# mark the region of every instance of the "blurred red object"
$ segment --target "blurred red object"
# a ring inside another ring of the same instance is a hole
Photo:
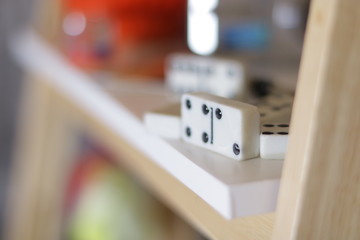
[[[86,149],[78,156],[76,164],[74,164],[73,168],[69,176],[67,187],[65,195],[65,202],[64,209],[65,207],[65,212],[69,213],[73,210],[81,192],[86,185],[89,184],[90,180],[96,180],[97,175],[103,172],[116,167],[116,164],[113,162],[112,157],[103,150],[96,146],[88,146],[88,149]]]
[[[66,53],[76,64],[86,68],[97,68],[108,67],[117,69],[121,72],[135,72],[140,73],[149,68],[156,68],[156,65],[161,65],[162,70],[163,59],[167,53],[182,48],[186,45],[185,35],[186,31],[186,0],[63,0],[64,16],[63,28],[66,35],[68,35],[65,45]],[[68,22],[68,27],[65,20],[73,16],[74,20]],[[77,19],[71,14],[78,14],[78,21]],[[157,74],[152,70],[153,74]]]

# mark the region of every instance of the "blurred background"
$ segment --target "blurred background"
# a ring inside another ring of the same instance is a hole
[[[8,48],[8,38],[15,30],[24,26],[30,18],[32,11],[32,0],[0,0],[0,77],[1,75],[0,84],[0,168],[0,222],[1,226],[0,231],[3,232],[4,210],[4,206],[9,177],[9,172],[11,165],[11,161],[13,157],[15,135],[16,117],[18,108],[20,92],[22,80],[22,71],[19,65],[15,63],[14,59],[12,58]]]
[[[4,205],[13,155],[18,108],[23,75],[22,70],[12,57],[8,47],[9,36],[30,24],[35,9],[44,13],[36,15],[36,26],[41,29],[46,22],[39,22],[39,15],[50,15],[56,19],[57,25],[45,37],[74,65],[86,72],[109,72],[123,78],[141,77],[150,81],[167,82],[175,82],[169,72],[176,71],[199,75],[197,65],[184,67],[175,56],[175,62],[169,62],[169,56],[185,54],[187,62],[191,62],[194,57],[204,57],[216,62],[219,58],[246,65],[249,81],[257,79],[267,82],[275,82],[279,72],[291,72],[291,76],[295,77],[299,63],[309,4],[308,0],[150,0],[145,1],[139,0],[60,0],[55,4],[47,4],[52,1],[37,1],[35,6],[32,0],[0,0],[0,161],[0,204],[1,226],[4,220]],[[141,229],[155,239],[165,234],[160,227],[172,215],[167,208],[160,204],[137,183],[115,166],[113,156],[86,136],[81,136],[82,144],[76,157],[78,160],[70,179],[65,199],[68,222],[64,239],[115,239],[122,235],[110,236],[105,235],[108,229],[99,227],[110,221],[125,221],[110,215],[111,211],[125,211],[119,205],[137,209],[145,204],[153,206],[158,212],[149,214],[161,216],[148,221],[154,223],[151,229]],[[110,213],[103,219],[90,211],[100,201],[112,207],[101,211]],[[132,217],[134,223],[146,217],[134,209]],[[88,202],[98,191],[105,197]],[[194,239],[202,239],[201,233],[187,235]],[[174,85],[175,91],[183,91],[183,86]],[[98,229],[96,235],[83,229]],[[132,204],[141,196],[144,202]],[[115,195],[100,191],[110,189]],[[181,227],[188,232],[195,231],[188,227]],[[130,199],[121,199],[122,195],[127,195]],[[89,183],[89,190],[85,186],[84,181]],[[143,235],[135,239],[146,239]],[[48,5],[53,5],[53,9],[48,9]],[[97,218],[100,222],[90,220]],[[115,197],[118,202],[112,202]],[[187,225],[182,223],[175,226]]]

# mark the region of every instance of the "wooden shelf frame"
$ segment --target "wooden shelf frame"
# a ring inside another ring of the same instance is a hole
[[[7,239],[58,239],[60,234],[61,207],[64,189],[64,184],[70,164],[63,162],[65,146],[69,145],[73,136],[66,128],[77,123],[89,134],[99,141],[121,160],[121,165],[137,177],[153,192],[171,208],[202,232],[213,239],[232,239],[240,237],[247,239],[269,239],[272,224],[273,214],[229,220],[225,219],[193,192],[156,164],[149,159],[106,126],[74,103],[64,95],[48,84],[46,80],[41,80],[45,76],[35,75],[28,81],[26,89],[27,103],[26,109],[32,109],[35,115],[27,113],[25,119],[25,131],[21,131],[21,137],[25,142],[24,147],[19,149],[19,155],[14,182],[19,186],[23,186],[24,190],[18,189],[12,193],[16,201],[14,205],[23,207],[12,213],[8,223],[9,229]],[[35,163],[32,168],[28,168],[27,162]],[[27,226],[24,230],[18,231],[18,226]],[[19,177],[19,169],[26,173]],[[39,127],[28,127],[34,125]],[[33,120],[28,119],[33,116]],[[30,204],[28,199],[32,200]]]
[[[274,233],[274,239],[360,239],[360,191],[359,187],[360,181],[360,85],[360,8],[360,2],[355,0],[314,0],[312,4],[303,53],[292,118],[290,143],[283,172],[282,183],[278,203],[277,218]]]

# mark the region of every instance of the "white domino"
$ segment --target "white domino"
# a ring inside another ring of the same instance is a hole
[[[189,54],[173,54],[168,57],[167,61],[167,65],[165,73],[166,77],[166,83],[169,88],[176,92],[182,93],[191,92],[205,92],[224,97],[231,98],[241,98],[245,97],[247,90],[246,71],[244,65],[240,61],[213,57],[198,56]]]
[[[187,142],[210,150],[237,160],[243,160],[259,156],[260,117],[257,107],[251,105],[228,99],[204,93],[191,93],[182,95],[181,110],[182,124],[181,133],[182,139]]]
[[[146,129],[151,133],[157,135],[161,137],[173,139],[178,139],[182,136],[180,134],[181,126],[181,122],[180,103],[174,103],[161,108],[146,112],[144,116],[144,121]]]
[[[267,124],[262,124],[261,128],[260,143],[260,157],[266,159],[284,159],[286,152],[288,143],[289,125],[288,123],[265,123]]]

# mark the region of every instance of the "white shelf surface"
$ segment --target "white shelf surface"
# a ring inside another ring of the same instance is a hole
[[[119,80],[114,81],[105,75],[100,78],[96,77],[95,81],[88,75],[68,63],[64,57],[51,47],[39,36],[31,30],[26,30],[13,38],[11,48],[17,60],[26,70],[43,74],[46,80],[74,102],[117,134],[126,140],[151,160],[156,163],[194,192],[223,216],[228,219],[271,212],[275,211],[283,161],[279,160],[265,160],[260,158],[239,162],[185,143],[179,140],[166,140],[150,134],[146,131],[142,121],[142,115],[146,111],[177,99],[162,84],[156,83],[123,82]]]

